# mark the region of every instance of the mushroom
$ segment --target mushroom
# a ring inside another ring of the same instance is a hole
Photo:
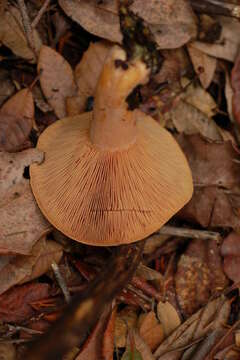
[[[147,83],[150,71],[141,60],[126,62],[126,53],[120,47],[114,46],[106,60],[97,86],[93,111],[57,121],[46,129],[40,137],[37,147],[46,154],[43,164],[32,164],[30,170],[32,190],[39,206],[46,218],[58,229],[69,237],[83,243],[99,246],[117,245],[134,242],[144,238],[160,228],[166,222],[190,200],[193,189],[191,173],[186,159],[179,146],[170,133],[159,125],[156,121],[138,110],[130,111],[125,99],[137,85]]]

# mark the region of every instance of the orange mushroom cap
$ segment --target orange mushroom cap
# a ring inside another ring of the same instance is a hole
[[[58,229],[71,238],[90,245],[105,246],[129,243],[142,239],[157,230],[190,200],[193,189],[191,173],[185,157],[179,146],[169,132],[164,129],[150,117],[137,110],[129,112],[125,100],[128,94],[139,84],[145,83],[148,79],[149,71],[140,60],[128,64],[127,68],[118,66],[116,60],[125,61],[126,56],[124,51],[116,45],[110,53],[103,68],[97,87],[93,112],[62,119],[49,126],[39,138],[38,148],[46,154],[43,164],[33,164],[30,169],[32,190],[39,206],[46,218]]]

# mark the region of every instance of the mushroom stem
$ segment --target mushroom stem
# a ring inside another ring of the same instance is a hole
[[[125,100],[130,93],[137,85],[146,83],[148,81],[149,71],[144,63],[140,60],[136,60],[132,63],[126,63],[126,53],[119,47],[115,46],[111,52],[105,63],[97,86],[93,114],[93,118],[90,131],[90,136],[92,143],[101,149],[114,151],[126,148],[135,143],[137,134],[135,115],[135,111],[129,111],[128,106]]]

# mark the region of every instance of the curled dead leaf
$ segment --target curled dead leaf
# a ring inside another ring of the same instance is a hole
[[[159,320],[162,325],[165,337],[166,337],[172,333],[181,323],[181,321],[179,316],[176,310],[172,305],[172,304],[168,302],[164,302],[166,303],[160,301],[158,304],[157,308],[157,312]]]
[[[0,110],[0,151],[14,151],[18,149],[23,143],[27,138],[31,130],[33,125],[34,113],[34,103],[32,93],[29,89],[23,89],[18,92],[5,103]]]
[[[5,46],[10,48],[16,55],[21,57],[31,62],[36,62],[36,55],[33,51],[29,46],[24,30],[22,22],[22,18],[20,12],[17,8],[13,6],[9,6],[7,10],[4,14],[0,16],[0,40]],[[37,51],[41,48],[41,40],[36,30],[33,30],[33,35],[35,46]]]
[[[74,95],[76,90],[76,86],[74,81],[72,68],[66,60],[58,53],[54,50],[47,46],[42,46],[39,56],[38,63],[38,71],[40,74],[40,81],[41,87],[45,96],[47,100],[54,110],[55,114],[60,118],[66,117],[66,98]]]

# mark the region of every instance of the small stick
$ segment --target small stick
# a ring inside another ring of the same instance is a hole
[[[44,4],[42,6],[39,11],[37,15],[34,19],[31,25],[33,30],[34,29],[35,29],[39,22],[43,14],[44,14],[47,9],[48,5],[50,4],[51,0],[45,0]]]
[[[157,232],[160,234],[182,237],[203,240],[213,240],[218,241],[221,239],[221,235],[217,232],[201,230],[189,229],[185,228],[181,228],[165,225]]]
[[[62,275],[56,262],[53,262],[51,265],[52,268],[55,275],[57,281],[64,295],[65,299],[67,303],[70,303],[71,299],[71,297],[65,281]]]
[[[21,14],[22,18],[23,25],[27,39],[29,45],[36,57],[36,48],[33,36],[32,28],[28,14],[26,6],[24,0],[17,0]]]
[[[221,15],[231,17],[240,18],[240,6],[235,4],[228,1],[218,0],[200,0],[202,1],[196,0],[190,0],[191,4],[194,10],[201,13],[206,13],[212,15]]]

